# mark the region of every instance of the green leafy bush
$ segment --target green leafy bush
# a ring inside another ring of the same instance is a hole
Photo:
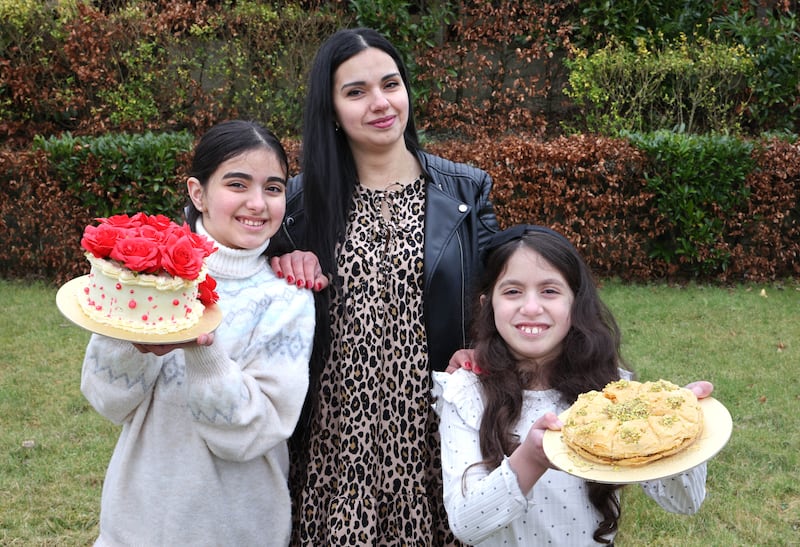
[[[715,19],[715,26],[723,31],[730,41],[742,44],[752,56],[756,69],[751,75],[749,85],[753,93],[753,100],[747,107],[753,126],[765,130],[797,132],[800,109],[800,31],[798,27],[797,14],[793,12],[767,17],[758,17],[753,11],[735,12]]]
[[[743,47],[755,68],[746,72],[746,87],[749,91],[744,104],[734,109],[734,114],[739,116],[738,124],[751,135],[760,135],[767,132],[800,133],[800,64],[800,34],[795,3],[770,0],[733,0],[709,2],[705,0],[684,0],[677,2],[670,0],[587,0],[579,3],[580,26],[573,38],[573,47],[590,55],[615,44],[622,44],[634,52],[641,41],[650,41],[653,35],[661,36],[665,42],[681,41],[684,36],[701,37],[721,46]],[[633,71],[643,71],[643,67],[633,67]],[[632,122],[630,128],[638,127]]]
[[[639,39],[656,29],[667,39],[676,39],[682,34],[693,34],[697,29],[705,26],[718,9],[724,9],[735,2],[710,2],[706,0],[636,0],[583,0],[579,3],[581,27],[576,37],[576,43],[578,47],[591,50],[604,47],[613,40],[632,45]]]
[[[744,182],[756,164],[751,158],[753,146],[749,141],[727,136],[703,136],[678,134],[667,131],[660,131],[650,134],[629,134],[628,137],[634,145],[646,151],[651,161],[644,175],[648,187],[654,194],[657,208],[667,227],[664,233],[652,241],[650,256],[663,259],[669,263],[683,262],[692,273],[705,274],[727,269],[730,253],[724,242],[726,219],[735,215],[749,197],[749,189]]]
[[[591,54],[584,50],[565,62],[570,69],[569,84],[565,91],[584,111],[586,127],[589,131],[615,136],[622,131],[650,131],[665,129],[691,133],[717,132],[722,133],[739,133],[741,113],[749,99],[748,81],[754,70],[754,63],[742,46],[730,46],[698,35],[691,41],[684,35],[675,40],[654,47],[660,40],[636,39],[635,49],[621,42],[614,42]]]
[[[45,151],[56,180],[60,181],[62,188],[80,198],[81,204],[99,218],[115,214],[145,211],[151,214],[163,214],[174,219],[180,218],[181,210],[186,200],[186,189],[173,181],[179,167],[185,164],[184,157],[192,148],[195,138],[188,132],[154,134],[149,132],[140,135],[114,134],[97,137],[75,137],[68,133],[58,137],[36,137],[33,148]]]

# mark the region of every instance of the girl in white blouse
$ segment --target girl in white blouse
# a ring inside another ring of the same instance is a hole
[[[464,367],[453,373],[434,373],[436,405],[440,418],[445,503],[451,528],[460,540],[471,545],[591,545],[613,543],[620,515],[619,486],[589,482],[553,468],[541,447],[545,430],[562,427],[557,415],[568,408],[581,392],[603,388],[609,381],[633,375],[620,367],[620,332],[612,314],[599,298],[589,269],[571,243],[560,234],[541,226],[519,225],[495,235],[484,255],[485,270],[473,327],[475,373]],[[705,496],[706,465],[702,464],[682,474],[641,484],[648,495],[669,512],[689,514],[697,511]],[[699,397],[709,396],[714,386],[707,382],[695,382],[689,386]]]

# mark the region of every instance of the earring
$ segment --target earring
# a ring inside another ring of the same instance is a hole
[[[334,124],[335,132],[339,132],[341,128],[337,121]]]

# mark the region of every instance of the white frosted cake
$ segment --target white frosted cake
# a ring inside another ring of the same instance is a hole
[[[119,215],[105,219],[98,219],[100,226],[87,226],[81,243],[91,267],[86,284],[78,298],[80,307],[89,318],[99,323],[135,333],[170,334],[188,329],[199,323],[206,306],[216,301],[215,282],[207,273],[205,258],[214,250],[211,242],[162,216],[150,216],[140,213],[131,217]]]
[[[87,252],[87,258],[92,266],[84,292],[86,297],[79,300],[84,313],[95,321],[128,331],[167,334],[191,328],[199,322],[205,307],[198,298],[198,283],[206,278],[205,270],[197,279],[191,281],[172,276],[137,273],[121,267],[113,261],[96,258]]]

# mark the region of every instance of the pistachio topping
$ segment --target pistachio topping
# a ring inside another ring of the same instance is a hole
[[[620,431],[620,437],[624,442],[629,443],[633,443],[638,442],[642,435],[642,433],[640,430],[632,428],[625,428]]]
[[[672,415],[665,415],[660,419],[661,424],[668,427],[674,425],[677,421],[678,420],[676,416]]]
[[[614,418],[621,422],[625,422],[631,420],[647,418],[650,414],[650,409],[648,404],[638,397],[628,401],[616,404],[608,404],[604,410],[607,416]]]
[[[683,405],[684,400],[682,397],[678,396],[675,396],[667,398],[667,402],[669,406],[673,409],[677,409]]]

